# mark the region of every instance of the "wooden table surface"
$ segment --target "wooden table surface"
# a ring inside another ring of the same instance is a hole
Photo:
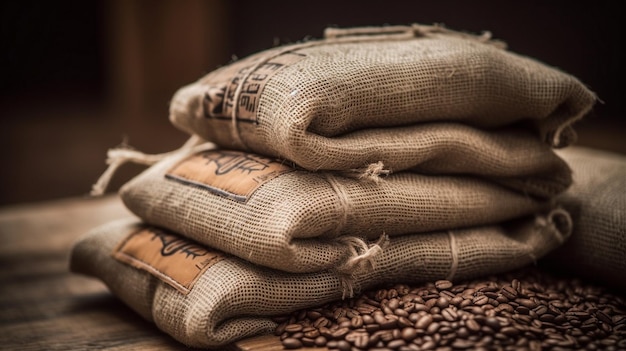
[[[125,208],[117,196],[110,195],[100,198],[84,198],[66,199],[30,205],[23,205],[0,208],[0,350],[190,350],[143,319],[110,293],[104,284],[95,279],[71,273],[68,268],[70,248],[78,237],[99,225],[131,215]],[[271,335],[241,341],[231,346],[230,350],[253,351],[274,351],[283,349],[278,338]]]

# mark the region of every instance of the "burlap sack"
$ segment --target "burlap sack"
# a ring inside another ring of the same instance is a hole
[[[384,237],[496,223],[530,214],[551,207],[550,201],[541,201],[483,180],[465,176],[429,176],[406,172],[395,173],[378,182],[366,182],[331,173],[297,170],[272,159],[239,151],[205,150],[189,155],[182,153],[164,159],[122,186],[120,196],[128,209],[148,223],[164,227],[212,247],[261,265],[293,272],[312,272],[331,268],[350,271],[380,250],[380,245],[373,243]]]
[[[197,134],[227,149],[240,149],[289,160],[308,170],[335,170],[356,169],[381,161],[387,169],[397,172],[405,169],[420,168],[425,163],[452,164],[463,163],[462,155],[494,150],[484,150],[481,138],[462,130],[437,125],[442,122],[458,122],[482,129],[494,129],[518,123],[534,126],[535,136],[553,146],[569,145],[575,136],[570,124],[586,115],[596,101],[596,96],[574,77],[536,60],[505,50],[501,42],[492,41],[487,35],[477,36],[457,32],[438,26],[413,25],[376,28],[327,29],[325,38],[268,49],[220,68],[177,91],[170,104],[170,120],[177,127],[191,134]],[[483,170],[477,164],[470,173]]]
[[[79,240],[72,249],[70,269],[74,272],[86,274],[101,279],[112,292],[138,313],[181,342],[189,346],[218,348],[241,338],[272,332],[276,326],[270,316],[316,306],[342,298],[342,277],[329,271],[305,274],[294,274],[265,268],[192,243],[181,237],[153,228],[145,230],[143,224],[123,219],[94,229]],[[458,280],[516,269],[533,262],[560,244],[569,233],[567,212],[558,211],[548,216],[505,226],[494,226],[438,233],[410,235],[392,238],[385,252],[375,259],[375,270],[354,276],[356,288],[366,289],[380,283],[393,282],[411,283],[446,279]]]
[[[571,213],[573,222],[573,233],[568,243],[549,256],[548,262],[574,275],[598,281],[608,286],[620,289],[626,293],[626,155],[583,147],[573,147],[558,152],[572,167],[574,174],[574,182],[571,188],[557,199]]]

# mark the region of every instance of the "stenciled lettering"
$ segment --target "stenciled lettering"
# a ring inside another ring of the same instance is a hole
[[[244,173],[249,174],[267,169],[273,161],[270,159],[265,159],[258,157],[254,157],[250,154],[222,152],[223,153],[208,152],[202,155],[207,160],[207,164],[214,163],[216,167],[215,172],[216,175],[223,175],[235,171],[240,171]]]
[[[152,230],[153,236],[152,240],[158,239],[161,241],[162,245],[160,252],[162,256],[170,256],[179,253],[185,254],[187,258],[191,257],[194,259],[198,257],[204,256],[208,254],[206,250],[199,246],[187,240],[170,235],[161,231],[156,230]]]

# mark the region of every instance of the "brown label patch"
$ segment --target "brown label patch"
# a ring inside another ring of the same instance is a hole
[[[214,193],[239,201],[244,202],[264,183],[280,175],[295,170],[277,160],[276,160],[249,153],[235,151],[209,150],[191,156],[176,165],[166,174],[166,178],[178,181],[185,184],[197,186],[208,190]]]
[[[184,294],[188,294],[199,277],[211,266],[225,258],[224,254],[209,250],[193,242],[162,230],[154,228],[148,228],[144,227],[132,233],[116,247],[113,253],[113,257],[136,268],[147,271]]]

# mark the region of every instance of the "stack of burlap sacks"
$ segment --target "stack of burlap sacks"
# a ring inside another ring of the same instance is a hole
[[[120,189],[122,201],[138,218],[124,219],[95,229],[78,240],[72,251],[71,270],[101,279],[125,303],[183,344],[200,347],[219,347],[245,337],[272,332],[276,326],[270,317],[352,296],[354,292],[391,282],[414,283],[445,279],[456,281],[512,270],[533,263],[564,243],[572,231],[572,217],[557,201],[572,183],[571,167],[554,149],[569,146],[575,139],[571,124],[591,111],[597,97],[574,77],[535,60],[512,53],[487,35],[476,36],[436,26],[412,26],[326,30],[324,38],[273,48],[229,64],[180,89],[171,100],[170,117],[173,124],[193,136],[188,144],[164,157]]]

